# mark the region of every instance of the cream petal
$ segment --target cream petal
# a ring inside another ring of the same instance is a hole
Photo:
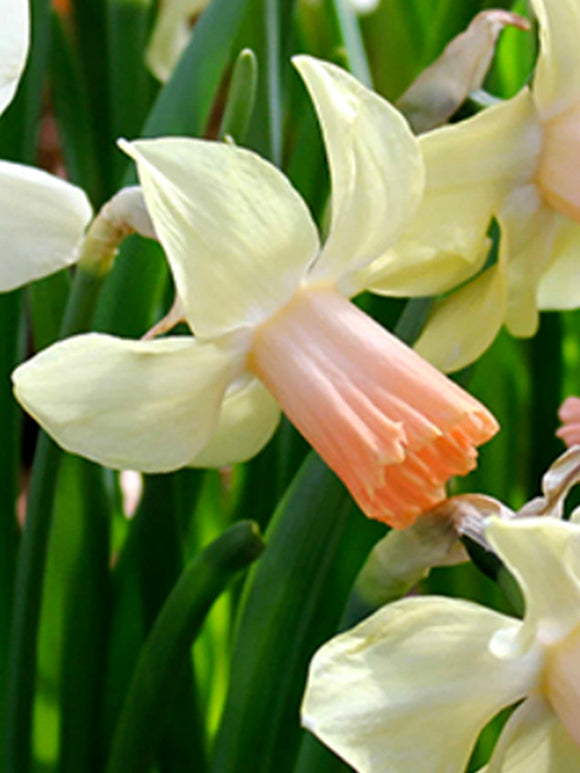
[[[580,752],[553,711],[541,698],[534,697],[525,701],[511,716],[503,730],[489,764],[478,773],[565,773],[580,770]]]
[[[3,112],[14,96],[21,74],[25,64],[29,45],[29,15],[28,0],[0,0],[0,114]]]
[[[258,379],[251,378],[240,385],[233,385],[227,393],[223,403],[216,430],[209,442],[189,465],[195,467],[221,467],[248,460],[260,451],[271,438],[280,420],[280,408],[269,392]]]
[[[516,578],[524,594],[526,605],[526,614],[523,632],[524,638],[533,637],[545,646],[555,643],[580,624],[580,526],[570,522],[549,518],[518,518],[508,522],[492,517],[486,525],[485,532],[488,539]]]
[[[508,294],[506,317],[506,326],[512,335],[526,337],[534,335],[538,327],[539,319],[537,299],[538,287],[544,272],[552,259],[556,217],[555,213],[545,205],[539,191],[535,185],[528,185],[517,188],[506,197],[498,214],[501,229],[500,252],[500,262],[504,267],[507,282]]]
[[[499,331],[505,317],[507,296],[505,278],[500,265],[496,264],[485,271],[472,281],[437,304],[427,322],[425,327],[414,348],[419,354],[442,370],[448,372],[458,370],[475,361],[491,344]]]
[[[63,448],[109,467],[133,469],[145,472],[165,472],[187,465],[207,443],[217,426],[220,407],[228,384],[243,368],[243,356],[232,349],[212,344],[199,344],[190,336],[141,341],[124,340],[101,334],[86,334],[67,339],[50,347],[16,369],[13,375],[16,397],[24,407]]]
[[[408,242],[401,243],[396,248],[389,250],[369,266],[356,275],[355,282],[361,290],[367,289],[376,294],[399,297],[411,297],[435,295],[444,293],[464,282],[484,265],[491,242],[483,237],[480,242],[480,257],[473,262],[469,262],[459,255],[446,252],[437,253],[433,245],[416,244],[416,249],[411,249]]]
[[[6,162],[0,162],[0,232],[2,236],[2,259],[0,263],[0,291],[6,291],[56,271],[74,262],[78,257],[78,249],[86,226],[92,215],[91,207],[84,192],[75,186],[43,171],[27,166]]]
[[[578,43],[580,36],[580,7],[577,0],[532,0],[532,5],[538,18],[540,37],[540,53],[536,67],[533,85],[533,91],[536,103],[543,119],[549,119],[580,99],[580,50]]]
[[[302,711],[302,723],[359,773],[446,773],[463,770],[480,730],[499,710],[523,697],[536,684],[537,664],[534,656],[511,659],[496,657],[490,649],[490,641],[497,631],[517,632],[522,623],[485,608],[460,600],[431,597],[406,599],[386,606],[349,632],[337,636],[319,650],[312,661]]]
[[[352,294],[348,276],[354,271],[368,264],[393,244],[410,222],[416,212],[423,191],[424,175],[423,165],[417,142],[401,114],[386,101],[360,84],[355,78],[339,67],[307,56],[297,56],[292,59],[307,87],[315,106],[323,133],[332,180],[332,220],[329,234],[321,255],[310,274],[310,282],[338,282],[338,287],[346,294]]]
[[[487,244],[486,235],[492,217],[509,191],[533,178],[541,146],[541,130],[529,91],[525,88],[514,98],[502,104],[489,108],[468,120],[430,132],[418,138],[424,156],[427,176],[425,193],[416,218],[395,247],[403,271],[407,264],[415,274],[421,264],[432,274],[435,293],[451,288],[456,279],[476,272],[480,268],[482,253]],[[371,288],[384,293],[387,288],[387,279],[383,285],[375,276]],[[467,264],[462,273],[460,265],[462,260]]]
[[[274,167],[252,152],[222,143],[184,138],[164,138],[122,144],[123,149],[136,160],[146,202],[158,236],[166,252],[188,320],[199,337],[214,336],[245,325],[255,325],[270,316],[294,294],[307,268],[317,253],[319,244],[316,228],[305,204],[284,176]]]
[[[190,19],[196,14],[200,13],[210,1],[208,0],[164,0],[161,5],[146,53],[146,62],[153,74],[162,82],[168,79],[181,54],[186,46],[191,34]]]
[[[538,307],[543,310],[568,310],[580,307],[580,224],[561,216],[555,216],[555,235],[552,253],[554,259],[541,278],[537,295]]]

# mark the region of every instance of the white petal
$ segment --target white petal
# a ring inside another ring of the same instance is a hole
[[[498,630],[516,632],[522,623],[465,601],[433,597],[407,599],[386,606],[352,630],[333,639],[319,650],[312,661],[303,707],[303,724],[360,773],[447,773],[463,770],[480,730],[503,707],[515,702],[533,688],[537,678],[535,657],[523,657],[511,660],[495,657],[490,648],[490,641]]]
[[[75,186],[43,171],[27,166],[0,161],[0,232],[2,240],[2,257],[0,261],[0,291],[6,291],[56,271],[74,262],[78,257],[78,249],[85,228],[92,215],[91,207],[84,192]]]
[[[319,247],[317,231],[306,206],[289,182],[276,168],[250,151],[215,142],[181,138],[168,138],[122,144],[123,149],[136,160],[146,202],[158,236],[166,252],[188,320],[199,337],[213,336],[246,325],[257,324],[272,314],[293,295]]]
[[[410,222],[416,211],[423,191],[424,171],[418,145],[402,115],[386,101],[360,84],[355,78],[337,66],[306,56],[299,56],[292,59],[305,82],[315,105],[323,133],[332,180],[332,221],[328,238],[318,261],[311,271],[311,282],[344,280],[338,286],[348,293],[350,289],[347,275],[371,262],[392,245]]]
[[[526,606],[524,637],[534,637],[545,645],[556,642],[580,624],[580,525],[551,518],[523,517],[508,522],[495,518],[490,518],[485,530],[487,538],[516,578],[524,594]]]
[[[539,698],[535,697],[524,702],[509,719],[504,728],[489,764],[478,773],[565,773],[580,770],[580,752],[551,708]]]
[[[552,254],[553,260],[540,280],[537,299],[539,308],[546,310],[568,310],[580,307],[580,224],[560,216],[556,216],[556,230]]]
[[[532,4],[539,21],[540,41],[540,53],[536,67],[533,89],[535,99],[543,119],[548,119],[580,100],[580,50],[578,43],[580,36],[580,6],[576,0],[532,0]]]
[[[478,271],[488,246],[487,231],[505,196],[516,187],[526,184],[534,175],[541,147],[541,129],[529,91],[525,89],[514,98],[500,105],[488,109],[468,120],[421,135],[419,140],[425,161],[427,176],[425,193],[416,218],[394,248],[395,258],[384,262],[385,276],[373,265],[373,276],[369,279],[371,291],[388,294],[391,275],[395,289],[408,287],[412,294],[422,291],[430,294],[446,291]],[[421,283],[417,278],[422,272],[425,278]],[[397,263],[400,268],[398,274],[393,272]]]
[[[12,100],[25,64],[29,45],[29,17],[28,0],[0,0],[0,115]]]
[[[461,284],[479,270],[485,262],[490,248],[490,240],[481,237],[480,244],[480,255],[471,262],[456,254],[446,251],[438,252],[435,244],[416,244],[413,249],[408,241],[401,239],[396,247],[388,251],[366,268],[361,270],[355,277],[355,281],[360,289],[368,289],[374,293],[387,296],[404,297],[416,297],[442,294]]]
[[[496,264],[485,271],[476,278],[435,305],[422,333],[414,347],[419,354],[442,370],[448,372],[460,369],[475,361],[492,343],[499,331],[504,320],[506,311],[506,286],[504,274],[500,265]]]
[[[227,393],[223,403],[216,431],[209,442],[189,465],[195,467],[221,467],[248,460],[260,451],[271,438],[280,420],[280,408],[263,384],[255,378],[251,378],[240,386],[233,385]]]
[[[134,469],[145,472],[164,472],[187,465],[208,442],[217,425],[220,407],[229,382],[241,369],[240,357],[234,351],[211,344],[198,344],[191,336],[142,341],[130,341],[99,334],[88,334],[67,339],[50,347],[16,369],[13,375],[16,396],[23,406],[63,448],[110,467]]]
[[[541,278],[552,258],[556,216],[552,209],[547,208],[535,184],[515,188],[505,199],[497,216],[501,227],[500,260],[504,267],[507,283],[508,296],[506,318],[506,326],[512,335],[524,337],[535,335],[539,321],[537,298],[538,288]]]

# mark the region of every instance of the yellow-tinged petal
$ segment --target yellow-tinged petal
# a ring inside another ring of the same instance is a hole
[[[16,397],[25,408],[52,437],[65,449],[110,467],[134,469],[146,472],[164,472],[187,465],[208,442],[217,426],[220,409],[228,384],[243,368],[243,356],[234,349],[211,344],[199,344],[190,337],[167,338],[150,341],[130,341],[99,334],[88,334],[67,339],[50,347],[16,369],[13,375]]]
[[[536,186],[531,184],[516,189],[506,197],[497,216],[501,227],[500,254],[500,262],[504,268],[507,284],[508,295],[506,317],[506,325],[511,334],[515,336],[525,337],[535,335],[539,321],[537,297],[539,284],[542,276],[552,258],[555,227],[557,216],[551,209],[546,206]]]
[[[27,57],[29,42],[29,17],[28,0],[0,0],[0,114],[3,112],[14,96]]]
[[[479,270],[488,243],[486,235],[492,217],[509,191],[527,182],[534,175],[540,150],[541,130],[530,93],[525,88],[513,99],[488,109],[468,120],[430,132],[419,138],[427,173],[425,193],[416,218],[393,249],[401,271],[392,278],[396,288],[408,288],[413,294],[445,291]],[[385,278],[380,277],[379,263],[373,266],[369,284],[371,291],[388,294],[395,261],[390,257],[383,260]],[[425,281],[417,282],[417,273],[425,272]],[[408,266],[408,284],[403,281]]]
[[[416,297],[440,294],[460,285],[482,267],[485,262],[491,243],[489,239],[483,237],[480,242],[480,256],[473,262],[469,262],[459,255],[448,252],[440,252],[437,257],[432,245],[418,244],[414,250],[408,241],[402,240],[396,248],[389,250],[367,268],[362,270],[355,279],[361,288],[367,288],[376,294],[398,297]]]
[[[337,636],[319,650],[312,661],[302,711],[302,723],[360,773],[454,773],[464,769],[480,730],[499,710],[523,697],[537,682],[537,661],[535,653],[512,659],[496,657],[489,645],[497,631],[517,632],[522,623],[465,601],[431,597],[406,599],[386,606],[349,632]]]
[[[217,427],[210,441],[189,466],[214,468],[221,467],[248,460],[260,451],[271,438],[280,420],[280,409],[278,404],[259,380],[251,378],[240,385],[233,385],[227,393],[222,405]]]
[[[419,354],[442,370],[448,372],[460,369],[474,361],[491,345],[505,318],[507,297],[505,277],[500,264],[495,264],[475,279],[437,304],[427,322],[425,328],[414,347]]]
[[[252,152],[220,143],[186,138],[168,138],[122,144],[123,149],[136,160],[146,202],[158,236],[166,252],[181,300],[188,320],[199,337],[212,337],[246,325],[254,325],[267,318],[291,298],[319,248],[318,234],[306,205],[281,172]]]
[[[359,291],[348,282],[350,274],[371,262],[394,243],[413,218],[421,198],[424,180],[423,165],[417,142],[402,115],[386,101],[360,84],[355,78],[337,66],[305,56],[297,56],[292,60],[305,82],[314,103],[322,129],[330,168],[332,185],[332,219],[330,231],[321,255],[310,274],[310,281],[338,281],[338,288],[347,295]]]
[[[2,259],[0,263],[0,291],[10,290],[20,285],[51,273],[71,264],[78,258],[78,249],[86,226],[91,217],[91,207],[84,192],[75,186],[43,171],[23,165],[0,161],[0,231],[2,242]]]
[[[578,44],[580,37],[580,6],[576,0],[532,0],[532,5],[538,18],[540,38],[540,52],[536,66],[533,87],[534,97],[542,118],[547,120],[568,107],[580,99],[580,48]]]
[[[481,769],[478,773],[566,773],[580,770],[580,752],[551,708],[537,695],[524,702],[509,719],[504,728],[489,765]]]
[[[562,310],[575,309],[580,306],[580,224],[560,216],[556,216],[556,230],[552,253],[553,261],[540,280],[537,297],[538,307],[543,310]]]
[[[580,527],[573,523],[550,518],[523,518],[507,522],[491,517],[485,529],[486,536],[516,578],[524,594],[526,605],[526,614],[523,633],[525,637],[535,637],[541,644],[548,645],[559,640],[580,624]]]
[[[186,46],[191,34],[191,26],[190,22],[193,16],[201,12],[209,2],[209,0],[163,0],[154,27],[146,53],[146,62],[153,74],[162,82],[168,79],[181,54]]]

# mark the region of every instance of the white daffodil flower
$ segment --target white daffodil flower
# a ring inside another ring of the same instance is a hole
[[[525,596],[526,612],[523,622],[467,601],[436,597],[408,598],[386,606],[350,631],[338,636],[320,648],[312,661],[302,711],[303,724],[359,773],[463,773],[481,729],[501,710],[521,701],[504,728],[485,773],[571,773],[580,769],[580,525],[550,518],[525,518],[506,521],[492,517],[486,527],[486,537],[516,578]]]
[[[475,360],[491,344],[503,323],[514,336],[533,336],[538,326],[538,309],[570,309],[580,306],[580,190],[578,184],[580,147],[580,6],[577,0],[531,0],[540,26],[540,50],[532,88],[525,87],[518,95],[467,120],[423,135],[420,142],[427,169],[426,193],[416,221],[397,247],[397,256],[387,254],[378,268],[379,277],[370,289],[392,295],[395,287],[401,295],[424,294],[438,281],[438,292],[446,292],[471,277],[475,278],[437,304],[415,349],[443,370],[456,370]],[[494,216],[502,229],[498,262],[480,273],[490,247],[486,234]],[[406,258],[407,271],[400,272],[401,258]],[[412,263],[417,263],[414,277],[411,272]]]
[[[558,412],[558,416],[562,422],[562,426],[557,430],[556,435],[562,439],[567,447],[580,446],[580,398],[576,396],[569,396],[562,404]]]
[[[0,259],[0,291],[7,291],[58,270],[74,262],[78,256],[78,249],[83,233],[92,213],[87,197],[79,188],[41,170],[15,163],[0,160],[0,237],[2,245],[2,255]],[[29,36],[29,17],[28,0],[0,0],[0,114],[4,111],[14,96],[27,56]]]
[[[146,61],[149,68],[158,80],[165,82],[170,77],[171,73],[187,44],[191,35],[191,20],[209,4],[210,0],[162,0],[146,53]]]
[[[366,514],[402,527],[444,496],[444,484],[451,475],[465,473],[475,465],[476,447],[497,432],[497,423],[485,408],[347,300],[364,287],[366,266],[396,240],[413,216],[421,198],[424,171],[416,141],[399,112],[338,67],[304,56],[294,59],[315,103],[323,131],[332,178],[332,223],[323,247],[306,205],[279,170],[247,150],[216,142],[174,138],[122,144],[136,161],[142,188],[156,233],[167,254],[183,312],[195,336],[131,342],[96,334],[71,338],[44,351],[14,372],[15,394],[24,407],[64,448],[115,468],[166,471],[188,465],[217,467],[248,459],[264,446],[276,428],[281,408],[343,481]]]

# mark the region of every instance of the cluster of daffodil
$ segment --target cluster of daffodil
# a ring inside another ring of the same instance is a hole
[[[133,232],[160,243],[172,277],[176,301],[171,313],[139,341],[94,331],[68,336],[21,363],[12,375],[16,400],[61,448],[111,469],[163,474],[184,468],[227,468],[255,457],[275,435],[283,412],[346,487],[364,515],[395,528],[360,575],[360,592],[373,585],[384,607],[319,649],[312,662],[302,709],[303,724],[360,773],[464,773],[480,731],[505,707],[513,706],[485,773],[574,773],[580,766],[580,521],[562,518],[562,501],[576,475],[580,423],[577,397],[563,404],[561,436],[573,449],[545,480],[545,497],[516,512],[478,497],[461,501],[460,516],[450,520],[446,483],[476,468],[477,448],[495,435],[499,424],[485,406],[440,371],[456,371],[478,360],[504,326],[517,338],[536,334],[540,310],[580,308],[580,161],[580,0],[531,0],[539,30],[539,51],[531,87],[462,121],[414,135],[402,113],[340,66],[303,53],[291,58],[314,107],[322,135],[331,185],[327,227],[322,237],[304,199],[277,166],[233,142],[170,136],[119,142],[120,149],[135,162],[140,186],[121,189],[92,220],[92,209],[82,189],[36,168],[0,161],[0,291],[8,291],[77,263],[76,271],[104,280],[122,240]],[[518,582],[526,604],[523,621],[466,601],[438,596],[401,597],[436,564],[466,557],[456,542],[461,535],[503,564]],[[499,29],[507,23],[526,28],[526,20],[498,10],[484,16],[398,104],[430,113],[429,99],[454,67],[473,67],[437,116],[452,112],[483,79]],[[191,20],[208,5],[207,0],[162,1],[145,60],[159,80],[168,80],[191,35]],[[0,0],[0,112],[14,99],[30,45],[28,0]],[[413,350],[350,300],[365,292],[403,298],[438,296]],[[490,258],[491,230],[498,225],[497,258]],[[164,335],[182,321],[188,333]]]

